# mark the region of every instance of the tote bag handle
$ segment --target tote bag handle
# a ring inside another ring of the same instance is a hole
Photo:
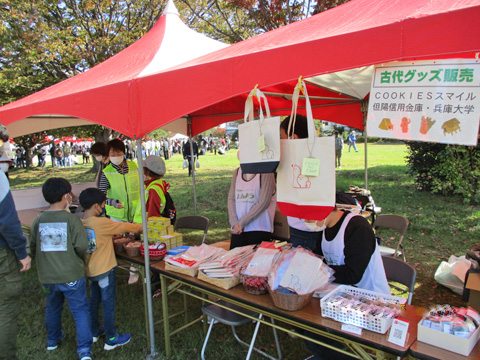
[[[297,110],[298,106],[298,101],[300,97],[300,91],[304,94],[306,102],[306,106],[308,138],[307,144],[308,144],[309,155],[311,156],[313,149],[316,137],[316,133],[311,106],[305,82],[303,80],[302,76],[300,76],[297,85],[296,84],[292,98],[292,110],[288,127],[287,135],[289,140],[293,138],[296,121]],[[292,133],[292,136],[289,134]]]
[[[265,117],[262,110],[262,99],[264,100],[265,108],[265,114],[266,118],[271,118],[268,102],[266,97],[255,85],[255,88],[251,90],[247,98],[245,105],[244,122],[253,121],[253,114],[254,108],[253,99],[254,95],[258,100],[259,104],[259,115],[260,121],[262,124]]]

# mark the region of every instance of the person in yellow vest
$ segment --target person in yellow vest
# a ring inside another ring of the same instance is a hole
[[[107,153],[110,159],[110,163],[104,168],[100,178],[99,189],[107,195],[106,207],[106,213],[113,221],[133,222],[135,213],[140,197],[140,188],[137,165],[132,161],[125,159],[125,144],[119,139],[113,139],[107,143]]]
[[[170,185],[163,180],[162,179],[166,172],[166,168],[164,160],[159,156],[148,156],[144,162],[144,168],[143,168],[145,180],[144,184],[146,185],[145,193],[147,217],[161,217],[166,203],[165,193],[166,193]],[[134,221],[140,223],[142,222],[141,213],[141,205],[139,202],[135,216]]]

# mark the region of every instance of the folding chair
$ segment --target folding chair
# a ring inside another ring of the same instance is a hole
[[[202,244],[206,241],[205,240],[209,225],[209,219],[203,216],[184,216],[186,217],[177,218],[174,229],[176,233],[178,229],[186,229],[203,230],[204,232]]]
[[[382,256],[384,266],[387,279],[390,283],[390,281],[396,282],[408,287],[409,294],[407,302],[410,306],[414,290],[416,277],[416,270],[412,266],[407,263],[393,257],[389,256]]]
[[[215,304],[207,304],[202,307],[202,311],[210,320],[210,324],[208,330],[201,352],[201,359],[205,360],[204,354],[215,320],[226,325],[231,326],[234,337],[242,345],[249,347],[249,350],[247,354],[246,360],[250,359],[253,350],[271,360],[281,360],[281,351],[276,330],[273,326],[273,331],[278,355],[277,359],[259,349],[254,347],[255,342],[259,327],[261,323],[257,320],[252,340],[249,344],[239,338],[235,330],[235,327],[252,321],[251,319],[219,306]],[[251,316],[256,317],[260,320],[262,319],[263,315],[251,311],[245,310],[235,305],[222,300],[221,300],[216,303],[226,306],[234,310],[239,310]],[[275,320],[271,319],[273,325]]]
[[[373,227],[376,231],[380,228],[396,230],[400,233],[400,238],[398,243],[395,249],[389,247],[383,246],[379,246],[379,249],[382,255],[396,257],[402,255],[404,262],[406,259],[403,244],[404,237],[406,233],[409,223],[408,219],[404,217],[397,215],[393,215],[381,214],[376,217]]]

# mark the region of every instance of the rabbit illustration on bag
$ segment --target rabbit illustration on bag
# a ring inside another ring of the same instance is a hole
[[[296,188],[309,188],[311,187],[311,183],[308,176],[305,176],[301,174],[301,167],[295,164],[292,164],[293,172],[293,187]]]
[[[263,152],[262,153],[262,160],[267,160],[274,159],[274,152],[272,149],[271,151],[269,147],[266,143],[265,145],[265,148]]]

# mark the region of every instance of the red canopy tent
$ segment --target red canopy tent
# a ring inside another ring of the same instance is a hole
[[[242,118],[245,95],[258,83],[261,90],[270,95],[270,106],[276,114],[289,114],[290,102],[289,97],[299,75],[306,76],[316,118],[363,129],[361,102],[367,97],[371,78],[371,65],[400,60],[421,60],[439,58],[473,58],[480,49],[480,37],[476,36],[480,30],[480,0],[353,0],[348,3],[325,12],[178,65],[170,64],[160,69],[142,73],[140,69],[153,57],[158,44],[155,40],[163,34],[166,20],[162,20],[142,39],[112,58],[84,73],[25,98],[0,108],[0,120],[13,135],[56,127],[94,122],[116,130],[130,137],[138,139],[149,132],[186,115],[192,119],[192,130],[194,134],[224,122]],[[176,50],[185,47],[177,42]]]

